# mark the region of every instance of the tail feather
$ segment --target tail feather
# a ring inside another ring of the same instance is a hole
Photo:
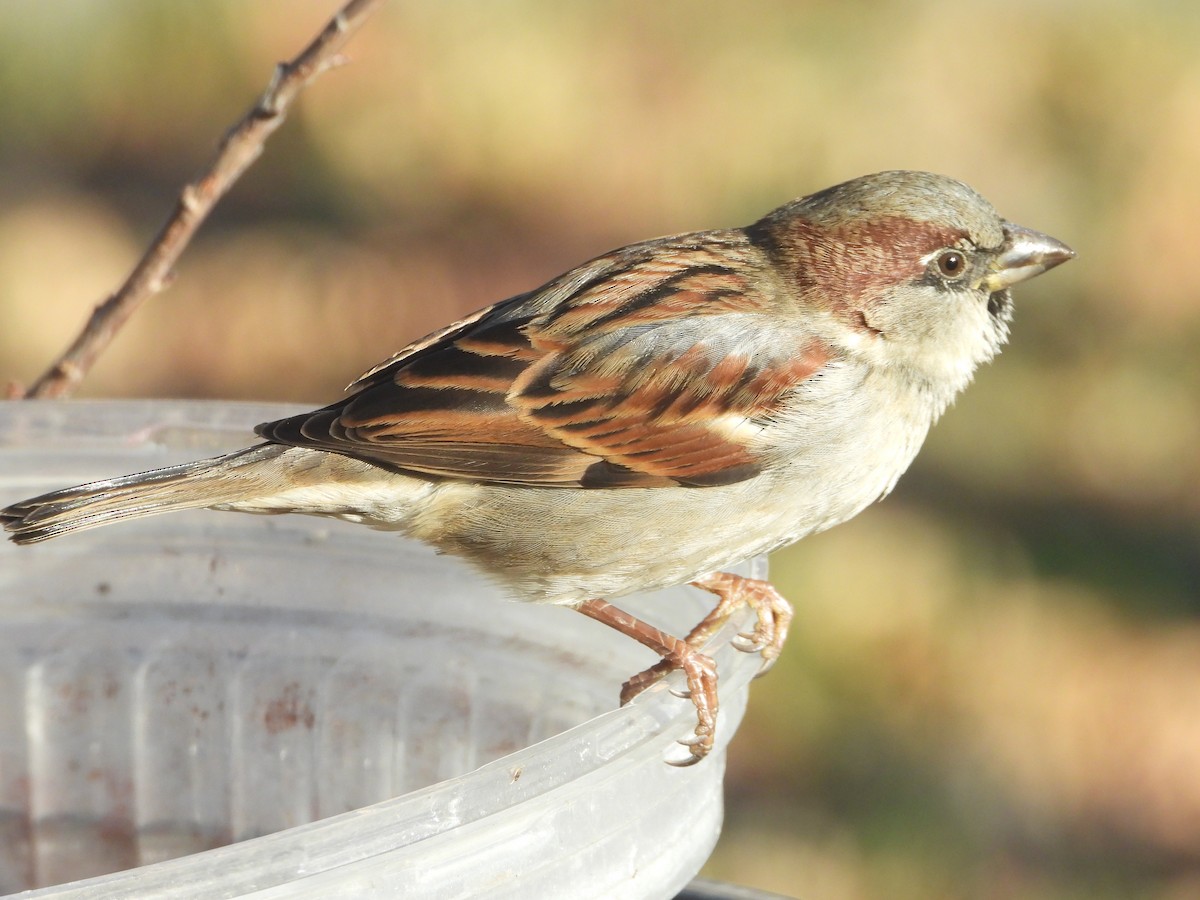
[[[277,457],[285,448],[279,445],[263,444],[225,456],[207,459],[95,482],[56,491],[16,503],[0,510],[0,524],[16,544],[30,544],[123,519],[139,518],[173,510],[207,507],[246,499],[260,494],[267,486],[256,463]]]

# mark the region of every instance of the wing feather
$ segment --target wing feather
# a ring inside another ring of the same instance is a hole
[[[778,304],[766,260],[739,230],[667,238],[629,247],[593,261],[535,291],[489,307],[411,345],[355,381],[347,398],[315,412],[262,425],[258,432],[270,441],[320,449],[364,459],[395,470],[433,477],[561,487],[653,487],[674,484],[701,486],[744,480],[762,469],[754,438],[801,384],[832,360],[832,350],[813,338],[784,342],[770,312]]]

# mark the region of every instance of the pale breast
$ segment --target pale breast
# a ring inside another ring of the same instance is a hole
[[[410,526],[411,532],[447,552],[464,557],[495,577],[520,599],[568,604],[592,597],[608,597],[683,582],[784,545],[848,519],[888,492],[911,462],[931,423],[933,413],[916,392],[908,392],[874,370],[843,368],[830,371],[808,397],[801,397],[760,436],[771,460],[761,475],[729,486],[601,489],[538,488],[446,482],[437,487]]]

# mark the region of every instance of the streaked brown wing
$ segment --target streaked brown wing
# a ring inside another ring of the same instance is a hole
[[[629,247],[591,262],[535,291],[490,307],[405,349],[352,385],[355,394],[322,410],[260,426],[259,433],[269,440],[332,451],[403,471],[439,477],[546,486],[603,487],[724,484],[748,478],[760,470],[752,440],[786,395],[830,360],[825,348],[810,342],[784,346],[755,285],[756,253],[738,231],[681,236]]]

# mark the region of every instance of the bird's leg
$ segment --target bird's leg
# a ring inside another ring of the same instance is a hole
[[[717,674],[714,662],[690,643],[673,636],[599,599],[592,599],[583,602],[578,608],[580,612],[633,638],[663,657],[664,673],[678,669],[683,671],[686,679],[688,696],[695,707],[698,721],[693,736],[679,742],[691,750],[691,756],[679,761],[668,760],[673,765],[684,766],[693,764],[703,758],[712,749],[718,710]],[[623,706],[630,699],[623,688],[621,700]]]
[[[684,641],[696,650],[702,648],[730,617],[747,605],[755,611],[758,621],[753,633],[740,633],[731,644],[742,652],[761,652],[762,664],[756,677],[765,674],[774,664],[781,652],[793,614],[791,606],[768,581],[718,572],[693,581],[692,585],[715,594],[719,599],[715,608],[694,627]],[[668,659],[665,659],[628,680],[622,689],[622,704],[627,702],[674,670]]]
[[[763,675],[773,667],[783,648],[793,616],[793,610],[789,602],[767,581],[720,572],[716,572],[690,583],[720,597],[716,610],[727,607],[726,618],[747,604],[757,615],[757,623],[753,632],[739,634],[732,643],[735,648],[745,652],[760,652],[763,662],[756,677]]]

